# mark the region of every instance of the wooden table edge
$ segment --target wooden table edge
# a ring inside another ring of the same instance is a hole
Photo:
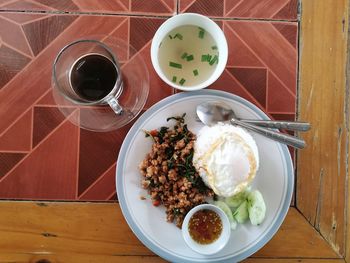
[[[131,231],[124,219],[118,203],[57,202],[0,201],[1,214],[0,221],[0,262],[41,262],[38,260],[47,260],[51,262],[83,262],[88,259],[94,262],[116,262],[127,257],[129,262],[138,262],[148,257],[153,260],[155,255],[142,244]],[[296,208],[291,207],[285,220],[277,234],[260,250],[252,256],[251,262],[265,261],[269,259],[279,259],[283,262],[304,259],[308,261],[326,259],[330,260],[339,259],[339,257],[321,236],[304,218]]]

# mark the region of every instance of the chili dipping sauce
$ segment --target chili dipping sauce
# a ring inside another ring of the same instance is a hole
[[[202,209],[193,214],[189,221],[188,228],[190,235],[197,243],[202,244],[208,244],[212,243],[219,238],[222,232],[223,226],[222,220],[218,214],[214,211],[207,209]]]

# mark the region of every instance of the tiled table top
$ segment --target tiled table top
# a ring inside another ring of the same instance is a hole
[[[65,44],[88,35],[98,35],[119,37],[129,42],[145,60],[150,73],[150,94],[144,110],[158,101],[175,92],[159,79],[152,67],[149,54],[152,36],[160,25],[169,17],[180,12],[197,12],[212,17],[222,28],[227,38],[229,47],[229,57],[227,67],[223,74],[210,88],[224,90],[243,97],[254,103],[273,118],[294,120],[296,113],[296,91],[298,48],[297,0],[178,0],[112,0],[108,1],[76,0],[53,1],[43,0],[28,0],[22,1],[0,0],[0,199],[81,200],[115,200],[115,163],[120,146],[130,126],[109,133],[96,133],[77,128],[64,118],[52,98],[51,89],[51,65],[58,52]],[[80,114],[76,110],[71,115]]]

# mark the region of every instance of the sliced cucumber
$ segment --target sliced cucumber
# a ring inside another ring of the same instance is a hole
[[[234,219],[232,213],[231,209],[228,206],[225,202],[221,201],[215,201],[214,204],[215,205],[223,210],[226,215],[227,215],[230,222]]]
[[[215,201],[214,204],[215,205],[223,210],[224,212],[228,217],[229,221],[231,225],[231,229],[233,230],[236,229],[237,223],[232,214],[232,212],[230,208],[225,202],[221,201]]]
[[[248,210],[248,203],[245,199],[245,201],[243,201],[233,214],[234,217],[237,222],[242,224],[246,222],[246,221],[249,217]]]
[[[248,194],[247,200],[248,202],[248,208],[249,218],[252,224],[254,225],[258,225],[262,223],[265,217],[266,211],[266,206],[262,195],[259,190],[255,190]]]
[[[245,190],[245,191],[240,192],[235,195],[231,196],[232,197],[227,197],[225,198],[225,202],[228,206],[232,208],[236,208],[240,206],[240,204],[244,202],[246,200],[248,193],[249,192]]]

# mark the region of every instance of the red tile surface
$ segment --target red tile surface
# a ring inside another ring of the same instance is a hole
[[[54,100],[52,91],[51,89],[47,91],[46,90],[46,94],[45,92],[44,94],[36,104],[36,105],[41,106],[57,106],[55,101]]]
[[[62,0],[58,1],[46,0],[38,0],[34,1],[36,2],[43,5],[44,6],[50,7],[56,10],[69,10],[74,11],[79,10],[79,7],[71,0]],[[86,2],[88,2],[87,0]]]
[[[297,44],[297,32],[298,28],[293,24],[283,23],[273,23],[273,25],[285,38],[292,46],[296,48]]]
[[[239,18],[249,18],[279,20],[284,20],[295,21],[297,17],[298,0],[224,0],[179,0],[180,12],[189,12],[200,13],[212,17]]]
[[[20,53],[12,48],[8,46],[4,43],[0,46],[0,62],[1,60],[0,69],[1,72],[0,77],[0,89],[8,82],[19,72],[30,62],[30,58]]]
[[[78,20],[73,23],[60,34],[48,47],[38,54],[35,58],[21,73],[21,74],[6,85],[0,94],[0,112],[7,112],[1,117],[0,128],[0,134],[21,114],[27,109],[41,99],[51,87],[51,73],[52,63],[55,57],[61,48],[74,40],[93,35],[105,36],[108,35],[125,20],[125,17],[101,16],[81,16]],[[12,66],[12,57],[4,62]],[[60,18],[65,20],[66,15],[60,16]],[[3,72],[0,72],[0,76],[2,76]],[[7,67],[4,68],[6,73]],[[39,39],[40,42],[45,42]],[[42,35],[40,37],[46,37]]]
[[[296,91],[297,59],[297,51],[294,47],[287,45],[285,37],[278,32],[272,24],[271,22],[235,21],[229,21],[231,22],[226,22],[228,30],[230,30],[244,42],[249,48],[270,71],[273,75],[279,79],[285,87],[289,90],[292,95],[295,95]]]
[[[129,22],[130,24],[129,18],[125,18],[123,22],[121,22],[117,28],[113,31],[111,33],[105,40],[106,45],[113,45],[113,42],[115,38],[117,38],[121,39],[127,43],[129,43]],[[120,48],[117,52],[117,58],[120,64],[121,63],[125,63],[129,58],[129,54],[131,53],[127,50],[124,50]]]
[[[239,96],[259,106],[257,101],[255,99],[247,90],[230,72],[228,68],[226,68],[223,73],[216,82],[212,84],[209,88],[218,90],[222,90]]]
[[[84,178],[83,180],[79,180],[78,191],[78,195],[80,195],[107,170],[114,164],[117,158],[120,147],[125,136],[130,126],[118,130],[105,133],[99,133],[88,131],[82,129],[80,133],[80,143],[79,166],[79,179]]]
[[[114,193],[110,196],[111,197],[107,199],[110,201],[117,201],[117,196],[116,192]]]
[[[149,72],[150,80],[150,88],[149,93],[144,109],[147,109],[154,104],[163,98],[164,98],[174,93],[173,89],[160,79],[157,74],[153,68],[151,61],[150,54],[150,50],[151,44],[149,41],[144,48],[135,56],[140,56],[144,58]],[[125,65],[125,67],[132,67],[133,65],[131,64],[129,65]]]
[[[282,113],[289,113],[294,114],[296,110],[295,103],[295,97],[291,95],[285,87],[273,74],[269,73],[268,78],[268,95],[267,108],[266,110],[271,113],[277,113],[275,114]]]
[[[79,200],[107,200],[109,199],[111,195],[115,193],[115,178],[116,164],[114,163],[109,169],[98,178],[79,196]]]
[[[215,0],[209,0],[211,1],[205,0],[195,0],[197,1],[180,0],[179,4],[180,8],[180,12],[200,13],[201,14],[212,17],[223,17],[224,5],[224,1],[222,0],[217,1]]]
[[[266,84],[267,77],[267,73],[265,68],[228,68],[229,72],[233,75],[232,76],[236,78],[238,82],[242,84],[249,93],[258,101],[260,105],[264,108],[266,107],[266,90],[267,82]]]
[[[0,6],[2,10],[11,10],[16,11],[21,10],[40,11],[52,11],[53,9],[47,6],[43,5],[39,3],[28,0],[22,0],[20,1],[9,1],[4,4]]]
[[[236,67],[261,67],[265,66],[263,64],[255,54],[250,50],[249,46],[240,39],[239,36],[225,26],[225,29],[224,29],[226,37],[228,41],[229,49],[231,52],[230,56],[228,58],[227,66]]]
[[[3,152],[1,153],[0,154],[0,177],[2,177],[6,175],[17,163],[23,159],[26,155],[25,153],[15,153],[7,152]]]
[[[80,130],[67,120],[58,127],[54,133],[34,149],[31,153],[26,155],[15,167],[0,180],[0,196],[4,198],[35,199],[72,199],[76,198],[76,177],[77,169],[78,135]]]
[[[45,14],[35,14],[17,13],[1,13],[1,15],[0,16],[19,24],[23,24],[29,22],[42,19],[42,18],[48,16]]]
[[[49,11],[58,10],[68,12],[93,12],[100,13],[123,14],[165,15],[168,16],[175,14],[178,6],[181,13],[188,12],[200,13],[211,17],[228,18],[252,18],[263,19],[297,21],[298,0],[206,0],[115,0],[107,0],[103,1],[87,0],[62,0],[58,1],[42,0],[18,0],[7,3],[0,4],[0,8],[4,10]]]
[[[65,29],[76,19],[76,16],[48,16],[50,17],[43,18],[39,20],[23,25],[22,27],[27,39],[35,56],[39,53],[49,44]]]
[[[106,133],[96,133],[77,128],[62,115],[52,96],[51,87],[51,65],[58,51],[65,45],[77,39],[92,36],[110,45],[117,36],[134,46],[136,50],[118,50],[118,57],[124,69],[132,69],[137,58],[144,58],[150,77],[150,93],[143,111],[161,99],[174,93],[173,89],[167,85],[158,77],[151,64],[150,55],[151,40],[156,30],[167,19],[159,16],[169,16],[175,13],[178,7],[180,12],[198,12],[216,18],[215,20],[223,29],[228,41],[229,49],[229,57],[227,67],[222,75],[210,88],[224,90],[240,96],[252,102],[263,110],[272,118],[293,120],[296,113],[296,86],[298,47],[298,23],[293,21],[297,18],[297,0],[262,0],[258,3],[254,0],[178,0],[159,0],[155,1],[141,0],[111,0],[107,1],[75,0],[52,1],[46,0],[2,0],[0,4],[0,10],[12,10],[33,11],[37,13],[21,12],[0,12],[0,198],[60,200],[116,200],[115,189],[115,164],[122,141],[132,124],[122,129]],[[69,118],[77,118],[85,114],[84,110],[76,111],[74,107],[64,109],[71,114]],[[79,12],[100,12],[120,15],[79,15]],[[46,12],[56,10],[77,13],[60,15]],[[230,20],[230,18],[248,18],[253,20]],[[255,18],[269,20],[256,22]]]
[[[2,25],[0,28],[0,32],[1,38],[3,43],[6,44],[25,56],[27,56],[31,57],[32,53],[23,31],[20,25],[17,25],[13,22],[4,18],[0,17],[0,24]]]
[[[153,18],[149,19],[145,18],[137,18],[134,17],[130,18],[130,44],[138,51],[146,44],[151,41],[156,31],[159,27],[165,20],[163,19]]]
[[[175,11],[176,5],[176,1],[172,0],[149,1],[146,0],[131,0],[131,5],[130,3],[131,11],[141,13],[149,13],[170,14],[174,14],[176,10]]]
[[[35,106],[34,108],[33,119],[33,147],[34,147],[39,143],[46,137],[58,126],[65,120],[65,118],[59,110],[58,108],[54,107],[41,107]],[[73,112],[75,110],[73,109],[69,109]]]
[[[297,45],[295,40],[293,46],[290,41],[297,38],[297,24],[288,22],[244,21],[235,21],[224,21],[224,32],[228,41],[229,51],[229,55],[227,69],[217,82],[212,85],[212,88],[219,89],[231,92],[243,97],[255,104],[270,115],[277,113],[295,114],[297,61]]]
[[[279,10],[274,16],[275,19],[285,19],[292,18],[294,21],[297,17],[298,1],[299,0],[289,0],[286,5]]]
[[[128,12],[129,10],[129,1],[97,1],[99,2],[92,0],[77,0],[79,1],[74,1],[78,7],[77,9],[82,11],[107,12]],[[69,11],[70,9],[71,8],[63,7],[62,9]]]
[[[22,151],[26,152],[31,150],[32,145],[32,141],[33,111],[34,110],[30,109],[26,112],[16,121],[15,121],[13,125],[9,127],[9,129],[4,132],[2,136],[0,136],[0,151],[17,151],[22,152]]]

